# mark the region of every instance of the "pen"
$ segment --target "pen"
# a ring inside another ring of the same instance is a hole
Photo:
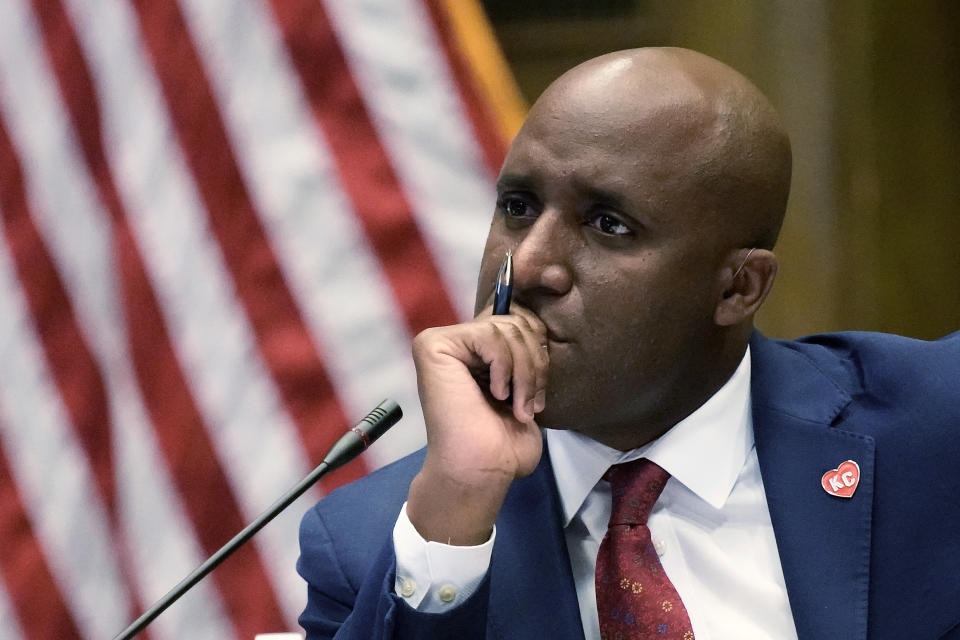
[[[513,277],[512,251],[508,250],[500,267],[495,287],[493,307],[493,315],[508,315],[512,296]]]

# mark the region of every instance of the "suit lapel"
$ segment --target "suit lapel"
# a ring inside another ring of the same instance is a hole
[[[562,523],[561,509],[548,454],[546,448],[539,465],[531,475],[515,482],[511,488],[497,521],[497,536],[491,561],[491,590],[488,619],[488,637],[504,639],[544,637],[553,640],[583,640],[582,623]]]
[[[855,432],[856,418],[843,415],[851,397],[836,381],[848,378],[841,362],[809,354],[755,335],[751,343],[752,367],[753,420],[757,452],[791,607],[800,638],[866,638],[874,467],[874,439]],[[821,476],[848,459],[858,463],[861,477],[852,498],[831,496],[821,487]]]

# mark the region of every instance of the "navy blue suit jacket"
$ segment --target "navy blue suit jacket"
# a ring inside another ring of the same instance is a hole
[[[755,334],[751,342],[753,417],[757,453],[793,615],[800,639],[960,638],[960,332],[932,343],[881,334],[843,333],[815,336],[799,341],[774,341]],[[488,575],[475,595],[448,614],[419,614],[394,595],[395,564],[391,533],[409,484],[424,460],[422,450],[327,496],[303,518],[298,569],[308,583],[308,604],[300,620],[310,638],[349,638],[359,640],[387,638],[472,638],[582,640],[583,634],[549,456],[545,454],[535,472],[512,485],[497,522],[498,534]],[[821,475],[848,459],[859,463],[861,477],[853,498],[829,496],[820,485]]]

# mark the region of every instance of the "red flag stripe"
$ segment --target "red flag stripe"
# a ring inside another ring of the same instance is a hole
[[[506,153],[507,145],[498,129],[492,107],[482,98],[470,69],[470,65],[463,52],[457,45],[456,36],[448,15],[440,0],[423,0],[438,34],[455,79],[462,100],[473,128],[473,132],[482,150],[488,169],[494,176],[498,175]]]
[[[55,638],[65,640],[80,639],[81,634],[50,571],[42,550],[38,543],[8,464],[2,441],[0,439],[0,541],[0,570],[21,627],[29,639],[44,640]]]
[[[223,0],[210,0],[179,4],[198,54],[232,147],[233,155],[289,290],[295,298],[299,317],[310,334],[341,407],[354,417],[362,416],[380,397],[353,394],[344,368],[363,368],[367,385],[371,382],[370,366],[360,366],[362,349],[380,345],[378,353],[401,352],[406,360],[406,333],[381,274],[360,232],[343,234],[345,220],[349,229],[357,227],[308,109],[267,6]],[[379,328],[376,338],[367,333],[362,348],[334,328],[348,322],[353,337],[362,333],[353,308],[361,304],[355,283],[363,283],[364,324]],[[356,478],[366,470],[349,465],[335,472],[323,485],[328,488]],[[330,422],[304,434],[325,445],[329,441],[316,439],[339,433],[346,425]],[[317,406],[328,399],[304,388],[299,400]],[[335,281],[350,292],[346,299],[337,300]],[[389,312],[374,319],[375,309]],[[289,544],[277,538],[279,546],[289,548]],[[299,589],[294,596],[299,608]],[[342,277],[333,276],[338,268]]]
[[[418,399],[409,353],[409,333],[379,261],[370,248],[340,182],[331,155],[310,108],[268,6],[229,0],[209,0],[180,4],[198,51],[202,54],[208,78],[251,195],[304,320],[310,330],[343,406],[357,419],[388,394],[404,408],[416,407]],[[391,430],[367,458],[378,452],[395,458],[401,450],[410,452],[422,446],[423,426],[415,412],[408,412],[401,426]],[[296,590],[297,607],[302,595]]]
[[[42,239],[33,223],[24,187],[22,171],[2,117],[0,117],[0,215],[4,234],[50,369],[80,442],[88,458],[101,496],[111,513],[115,513],[114,471],[111,460],[110,421],[102,374],[80,331],[68,296]]]
[[[126,343],[113,267],[110,222],[85,167],[47,59],[42,35],[27,3],[7,2],[0,21],[9,31],[2,39],[0,74],[16,91],[0,87],[0,98],[23,166],[32,213],[69,292],[78,319],[104,373],[114,422],[113,453],[122,530],[110,533],[110,517],[101,506],[86,454],[77,441],[33,323],[15,268],[2,247],[8,305],[12,303],[22,328],[7,325],[5,359],[14,363],[3,384],[17,389],[9,399],[11,431],[6,434],[26,494],[43,505],[29,505],[39,523],[42,545],[71,605],[93,638],[111,635],[144,608],[130,582],[135,576],[150,600],[194,566],[201,556],[177,496],[165,471],[145,412],[125,346],[112,346],[112,340]],[[211,582],[159,624],[165,627],[199,605],[204,612],[222,612]],[[67,504],[84,506],[85,516],[61,512],[60,495],[80,492]],[[226,615],[208,615],[202,626],[215,627],[214,637],[229,637],[223,631]],[[162,554],[138,552],[145,540],[162,541]],[[166,491],[156,493],[157,481]]]
[[[49,368],[78,440],[86,455],[96,484],[107,510],[115,533],[118,519],[111,437],[112,426],[102,372],[83,336],[68,295],[51,257],[34,223],[24,188],[23,174],[3,119],[0,115],[0,219],[12,259]],[[129,574],[124,574],[125,586],[133,594],[131,614],[140,608]],[[126,545],[121,542],[117,551],[120,564],[127,564]]]
[[[251,520],[270,502],[307,472],[308,465],[295,423],[286,412],[262,358],[214,236],[164,104],[162,92],[139,34],[138,17],[127,2],[104,3],[100,12],[84,12],[85,0],[67,3],[89,62],[103,114],[106,150],[118,189],[128,210],[128,222],[157,299],[169,337],[212,444],[246,520]],[[290,628],[302,605],[302,589],[289,569],[296,561],[296,509],[291,510],[251,542],[263,557],[271,586]],[[145,571],[157,572],[152,559],[140,558]],[[125,34],[114,44],[113,33]]]
[[[60,2],[56,0],[36,0],[47,14],[42,23],[54,73],[91,174],[97,177],[98,190],[113,219],[118,268],[123,282],[123,297],[135,371],[173,479],[179,483],[179,490],[205,553],[211,554],[246,524],[210,442],[209,437],[178,363],[135,241],[129,229],[123,204],[118,196],[102,146],[100,115],[85,58]],[[266,570],[254,547],[246,547],[237,552],[237,557],[214,574],[240,637],[250,637],[266,625],[282,629],[283,617],[266,579]]]
[[[245,523],[197,408],[178,364],[149,280],[144,270],[133,239],[125,225],[117,227],[118,264],[124,277],[126,320],[131,330],[131,350],[136,372],[148,410],[157,427],[157,435],[166,459],[205,553],[211,554],[243,527]],[[239,637],[246,638],[265,628],[283,628],[283,616],[268,583],[266,569],[254,546],[246,545],[211,576],[217,583]]]
[[[422,0],[394,0],[390,2],[325,2],[326,12],[383,145],[402,184],[417,223],[431,251],[459,317],[471,317],[481,243],[489,225],[489,217],[494,196],[493,177],[486,171],[482,152],[477,145],[447,59]]]
[[[69,417],[46,365],[46,361],[5,242],[0,242],[0,330],[6,338],[0,363],[0,436],[9,455],[7,463],[16,482],[38,543],[43,549],[66,603],[84,634],[93,637],[101,637],[117,628],[127,617],[131,604],[121,577],[108,525],[109,517],[100,498],[85,455],[69,423]]]
[[[159,78],[170,115],[236,287],[238,297],[245,309],[258,340],[259,347],[289,411],[297,423],[311,459],[319,460],[337,438],[347,420],[309,334],[303,322],[254,207],[234,156],[205,72],[176,2],[134,0],[132,4],[137,12],[144,40]],[[336,480],[341,483],[362,476],[365,470],[362,465],[350,465]],[[329,488],[335,485],[329,478],[322,483]]]
[[[390,282],[398,307],[402,310],[412,335],[433,325],[456,323],[457,317],[436,266],[412,214],[410,206],[388,157],[382,146],[323,7],[317,0],[272,0],[271,5],[310,104],[331,148],[343,185]]]

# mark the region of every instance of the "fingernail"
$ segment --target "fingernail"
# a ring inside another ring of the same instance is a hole
[[[535,408],[535,401],[532,399],[526,402],[524,407],[525,411],[529,417],[530,421],[534,418]]]
[[[536,393],[534,401],[534,411],[539,412],[543,410],[545,406],[545,390],[541,390]]]

